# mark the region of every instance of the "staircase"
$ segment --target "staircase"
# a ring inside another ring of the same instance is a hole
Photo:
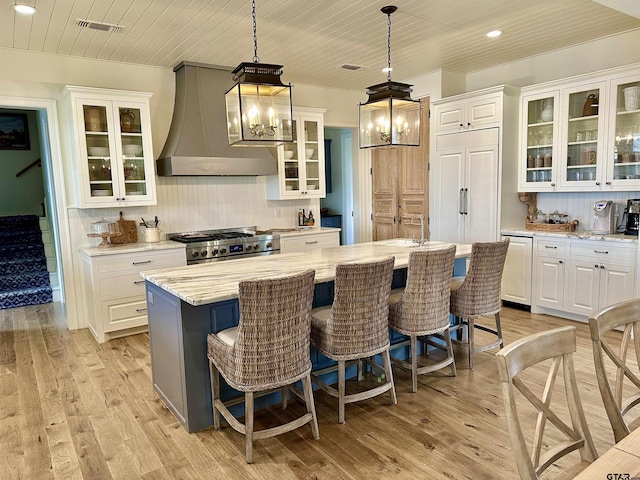
[[[5,309],[53,302],[53,296],[42,237],[39,218],[34,215],[0,217],[0,309]]]

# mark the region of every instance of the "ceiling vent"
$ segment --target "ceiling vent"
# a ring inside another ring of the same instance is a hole
[[[343,64],[339,66],[341,67],[340,68],[347,70],[355,71],[366,68],[366,67],[358,65],[348,64]]]
[[[100,22],[93,21],[84,19],[76,19],[76,25],[79,27],[92,29],[107,32],[120,32],[126,28],[125,26]]]

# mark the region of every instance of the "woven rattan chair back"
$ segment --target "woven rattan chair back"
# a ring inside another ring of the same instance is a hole
[[[560,458],[574,451],[579,450],[581,462],[562,473],[570,477],[578,473],[596,459],[597,455],[586,421],[579,396],[572,356],[576,349],[576,330],[574,326],[567,326],[528,336],[517,341],[500,350],[496,355],[499,375],[502,387],[506,418],[512,448],[521,480],[537,480],[542,473]],[[551,408],[551,400],[561,366],[570,426],[563,420],[567,415],[558,415],[558,409],[554,405],[562,405],[555,398],[553,403],[555,410]],[[544,387],[525,382],[526,374],[520,376],[528,367],[543,368],[542,362],[550,361],[549,373]],[[531,405],[538,411],[531,443],[525,440],[525,430],[521,422],[526,415],[533,423],[530,415],[520,414],[518,405],[522,405],[521,412],[531,411]],[[544,436],[548,421],[561,432],[564,439],[555,444],[554,440],[558,437]],[[516,389],[523,395],[516,397]],[[536,390],[541,390],[541,395],[536,394]],[[530,403],[524,406],[526,400]]]
[[[440,332],[449,325],[450,285],[455,257],[456,246],[454,245],[444,249],[425,251],[414,251],[410,253],[408,267],[407,282],[399,302],[390,306],[389,311],[389,321],[395,330],[406,335],[425,335]]]
[[[509,238],[502,241],[494,242],[476,242],[472,244],[472,249],[469,268],[463,283],[451,296],[451,313],[467,319],[498,313],[501,308],[501,280],[509,243]]]
[[[234,388],[257,391],[280,386],[304,375],[311,370],[310,347],[310,313],[314,290],[314,272],[310,271],[303,274],[290,277],[251,281],[242,281],[239,285],[239,298],[240,318],[236,340],[232,348],[231,364],[223,366],[221,372]]]
[[[336,270],[334,298],[325,333],[325,339],[322,343],[322,349],[336,358],[351,359],[376,354],[389,346],[388,321],[388,303],[393,273],[394,258],[390,257],[381,261],[337,265]]]
[[[640,401],[640,322],[640,299],[635,299],[611,306],[597,313],[589,319],[595,367],[599,387],[607,415],[611,424],[616,442],[620,441],[639,425],[640,419],[637,410],[631,411]],[[623,333],[611,332],[615,329],[621,329]]]

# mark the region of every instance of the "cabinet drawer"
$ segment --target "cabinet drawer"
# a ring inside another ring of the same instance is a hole
[[[327,233],[285,238],[281,238],[281,252],[284,253],[306,251],[319,248],[323,248],[337,246],[339,245],[339,237],[338,232],[331,232]]]
[[[600,241],[596,242],[572,241],[570,244],[570,254],[573,256],[588,257],[604,261],[613,261],[627,263],[635,263],[636,257],[636,246],[632,245],[623,245],[612,242],[606,242]]]
[[[145,282],[139,273],[129,273],[131,274],[113,276],[109,277],[98,278],[97,282],[98,286],[98,294],[100,298],[106,298],[128,296],[139,296],[144,297],[145,293]]]
[[[109,332],[148,324],[147,315],[147,307],[146,300],[143,295],[143,298],[133,298],[128,301],[119,301],[117,303],[103,302],[104,331]]]
[[[186,265],[186,255],[184,249],[179,249],[170,251],[156,252],[158,251],[126,254],[121,254],[102,257],[96,260],[98,274],[102,274],[116,272],[139,272],[147,270],[157,269],[180,265]]]
[[[536,244],[536,250],[539,254],[552,255],[564,255],[567,250],[566,241],[562,240],[557,240],[537,239]]]

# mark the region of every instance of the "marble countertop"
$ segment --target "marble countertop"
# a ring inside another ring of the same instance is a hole
[[[442,248],[451,244],[440,242],[428,242],[420,248],[407,239],[394,239],[384,241],[364,243],[319,249],[310,251],[255,257],[142,272],[143,278],[191,305],[197,306],[237,298],[239,280],[258,279],[287,275],[315,268],[315,283],[321,283],[335,280],[335,266],[341,263],[373,261],[391,256],[395,257],[394,268],[402,268],[407,266],[410,251],[429,250]],[[457,244],[456,258],[468,257],[471,253],[471,245]]]
[[[330,227],[291,227],[293,228],[271,229],[267,229],[264,231],[273,231],[273,233],[277,233],[280,237],[291,237],[303,235],[316,234],[321,233],[340,232],[341,230],[340,228]]]
[[[589,231],[559,232],[552,232],[536,231],[514,228],[512,229],[502,229],[501,231],[502,235],[509,235],[525,237],[533,237],[537,236],[554,237],[576,239],[594,240],[629,243],[637,243],[639,237],[621,234],[608,234],[610,235],[594,234]]]
[[[86,246],[79,249],[82,254],[92,257],[128,253],[133,253],[149,251],[155,251],[171,249],[186,249],[186,244],[172,241],[162,241],[154,243],[146,243],[142,242],[138,243],[122,244],[115,244],[108,247],[99,248]]]

